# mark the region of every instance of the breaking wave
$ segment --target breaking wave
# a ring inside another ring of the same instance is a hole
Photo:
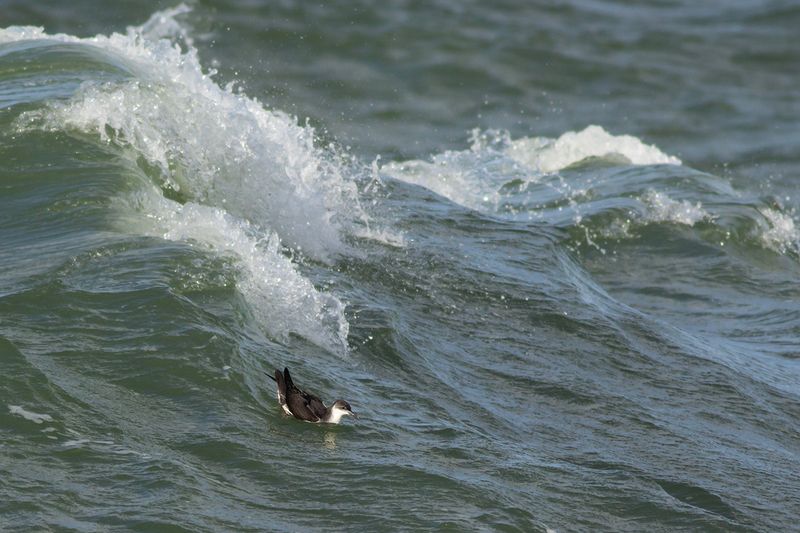
[[[192,243],[216,253],[238,256],[241,273],[237,285],[270,335],[281,337],[295,332],[331,350],[345,351],[348,328],[343,303],[331,294],[321,293],[301,272],[291,257],[328,262],[349,251],[348,235],[363,235],[368,218],[360,205],[355,170],[333,146],[319,147],[315,130],[283,112],[270,109],[229,85],[221,88],[214,80],[215,71],[204,71],[180,18],[190,9],[183,5],[153,15],[146,24],[128,28],[125,34],[100,35],[84,39],[62,34],[50,35],[36,27],[13,27],[0,31],[0,44],[36,47],[76,46],[97,57],[98,69],[117,72],[81,83],[67,99],[50,99],[45,106],[22,113],[16,123],[20,133],[33,130],[62,131],[90,138],[134,162],[145,177],[144,188],[118,204],[131,206],[138,212],[138,226],[125,216],[126,229]]]
[[[723,245],[732,240],[759,245],[780,253],[796,256],[800,253],[800,235],[795,224],[795,214],[785,210],[778,204],[734,189],[726,179],[700,172],[683,165],[681,160],[630,135],[612,135],[599,126],[590,126],[581,131],[565,133],[556,139],[541,137],[514,139],[505,131],[473,131],[470,149],[461,151],[446,151],[429,159],[389,163],[381,168],[382,173],[397,179],[424,187],[461,205],[488,214],[516,220],[542,221],[567,229],[575,246],[587,245],[605,252],[602,241],[633,238],[636,229],[655,224],[677,225],[692,228],[711,226],[701,238]]]

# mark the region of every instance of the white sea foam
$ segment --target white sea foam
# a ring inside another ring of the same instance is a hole
[[[22,406],[14,405],[8,405],[9,410],[11,414],[21,417],[37,424],[41,424],[44,422],[52,422],[53,418],[47,414],[41,414],[26,410]]]
[[[800,252],[800,230],[798,229],[792,216],[774,209],[766,208],[759,210],[769,224],[768,228],[761,232],[761,241],[768,247],[780,253],[785,253],[790,250],[796,253]]]
[[[665,194],[651,189],[646,192],[642,199],[647,204],[649,208],[648,212],[645,217],[646,222],[670,222],[692,226],[699,221],[712,218],[710,214],[704,210],[700,202],[693,204],[687,200],[679,201],[674,200]]]
[[[335,297],[316,290],[310,280],[300,274],[290,259],[281,252],[279,237],[274,232],[266,235],[251,223],[232,215],[223,209],[194,203],[179,204],[168,200],[154,190],[136,195],[136,203],[147,205],[150,227],[141,227],[145,233],[169,240],[186,242],[225,255],[232,255],[237,258],[240,272],[237,278],[237,287],[249,303],[253,314],[266,331],[275,338],[284,339],[290,333],[296,333],[332,351],[342,353],[346,351],[349,325],[344,316],[344,304]]]
[[[382,167],[382,171],[388,175],[406,182],[422,186],[461,205],[483,211],[492,210],[499,198],[496,185],[488,180],[489,176],[481,175],[477,162],[466,153],[460,152],[445,152],[434,157],[432,162],[418,160],[399,163],[392,162]]]
[[[462,151],[447,151],[433,156],[430,161],[416,160],[390,163],[382,167],[383,172],[395,178],[425,187],[461,205],[482,211],[494,212],[505,200],[503,186],[516,180],[522,185],[541,182],[546,177],[551,180],[550,188],[559,191],[564,199],[572,202],[588,194],[585,186],[576,186],[558,177],[555,181],[548,175],[592,157],[600,157],[632,165],[681,164],[679,159],[668,155],[634,137],[626,135],[614,136],[598,126],[590,126],[579,132],[567,132],[556,139],[537,137],[512,140],[508,132],[492,130],[483,132],[474,129],[470,149]],[[538,198],[531,198],[532,203],[538,202]]]
[[[391,162],[381,167],[381,172],[399,180],[424,187],[460,205],[481,211],[494,211],[503,197],[499,190],[503,184],[515,176],[521,179],[531,179],[530,175],[515,162],[506,156],[503,151],[510,141],[508,132],[494,130],[483,132],[477,129],[472,131],[472,141],[469,149],[462,151],[448,151],[432,156],[431,161],[415,160],[400,162]]]
[[[506,150],[507,155],[529,168],[542,173],[551,173],[565,168],[591,157],[617,158],[621,156],[632,165],[672,164],[680,166],[681,162],[677,157],[667,155],[653,145],[647,145],[637,138],[629,135],[612,135],[599,126],[592,125],[578,132],[570,131],[555,139],[541,137],[527,138],[512,141]]]
[[[184,6],[154,14],[143,26],[129,27],[125,34],[100,35],[85,39],[61,34],[48,36],[41,28],[15,27],[0,31],[0,42],[39,39],[92,46],[115,55],[132,71],[134,77],[114,82],[86,82],[71,98],[22,115],[17,122],[18,129],[40,128],[92,134],[128,153],[133,160],[143,158],[156,173],[157,186],[171,193],[154,198],[148,191],[129,204],[138,207],[143,231],[169,239],[190,241],[213,251],[238,256],[242,269],[237,285],[268,332],[280,338],[293,331],[329,348],[342,349],[346,344],[348,326],[343,313],[344,305],[336,298],[317,291],[281,251],[282,243],[303,255],[326,261],[349,250],[343,236],[354,233],[362,234],[366,216],[360,206],[356,185],[335,151],[315,146],[315,131],[283,112],[265,109],[261,103],[229,87],[221,88],[201,66],[189,36],[177,18],[190,10]],[[175,195],[184,205],[166,198]]]
[[[359,204],[356,188],[332,155],[314,145],[314,129],[298,124],[294,118],[280,111],[267,110],[257,101],[229,88],[221,89],[201,67],[194,48],[184,52],[175,44],[160,37],[182,31],[175,18],[189,9],[182,7],[156,14],[142,26],[128,28],[128,33],[82,39],[64,35],[47,35],[39,28],[10,28],[0,35],[0,39],[42,39],[82,43],[115,53],[136,69],[136,78],[122,83],[85,83],[68,102],[55,102],[46,110],[24,114],[19,123],[24,127],[30,124],[55,129],[72,129],[95,134],[107,141],[132,148],[160,170],[165,184],[192,200],[224,208],[231,213],[275,230],[286,243],[320,259],[342,250],[342,234],[349,222],[364,216]]]

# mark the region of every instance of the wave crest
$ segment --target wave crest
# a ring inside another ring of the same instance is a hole
[[[41,28],[15,27],[0,31],[0,42],[35,40],[91,47],[118,58],[130,74],[111,81],[86,72],[86,79],[69,99],[49,101],[45,106],[21,114],[16,123],[18,130],[68,131],[109,145],[121,156],[133,160],[148,177],[158,199],[147,193],[126,203],[138,209],[140,231],[173,240],[192,241],[218,253],[236,254],[243,269],[238,286],[269,333],[279,338],[292,331],[335,351],[346,349],[347,326],[343,304],[333,296],[318,292],[281,250],[286,246],[292,247],[292,256],[308,257],[330,263],[334,256],[350,251],[346,237],[357,232],[368,218],[360,206],[355,174],[333,147],[317,147],[315,130],[282,111],[270,110],[230,85],[223,88],[213,81],[214,71],[204,72],[189,34],[179,19],[191,10],[184,5],[154,14],[144,25],[129,27],[125,34],[100,35],[84,39],[63,34],[47,35]]]
[[[653,145],[647,145],[637,138],[629,135],[612,135],[599,126],[591,125],[578,132],[566,132],[556,139],[540,137],[519,139],[511,142],[505,152],[508,156],[529,168],[542,173],[554,172],[582,162],[590,158],[603,158],[619,163],[635,165],[651,165],[662,164],[681,165],[680,159],[666,154]]]
[[[679,159],[628,135],[613,136],[598,126],[590,126],[581,131],[565,133],[557,138],[532,137],[515,140],[505,131],[473,131],[470,149],[433,155],[430,159],[390,163],[380,170],[391,177],[425,187],[463,206],[495,216],[545,222],[568,230],[570,246],[586,245],[606,253],[604,242],[635,238],[635,228],[659,224],[685,226],[699,232],[697,237],[721,247],[731,240],[757,244],[783,254],[798,255],[800,245],[793,215],[744,192],[734,190],[726,179],[696,171],[682,165]]]

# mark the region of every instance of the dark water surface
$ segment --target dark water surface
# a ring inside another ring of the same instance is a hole
[[[0,2],[0,208],[0,531],[500,530],[505,531],[791,531],[800,515],[800,232],[798,225],[800,10],[794,2],[480,2],[445,0],[430,2],[155,2]],[[284,418],[265,373],[289,365],[297,382],[329,400],[345,397],[362,417],[326,428]]]

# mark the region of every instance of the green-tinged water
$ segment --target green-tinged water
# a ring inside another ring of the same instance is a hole
[[[73,3],[10,1],[0,8],[0,284],[0,531],[792,531],[800,514],[800,237],[797,196],[800,110],[794,39],[800,11],[792,2],[735,2],[720,6],[579,1],[541,5],[524,2],[270,2],[121,3],[113,10],[92,0]],[[269,374],[287,365],[298,385],[327,399],[345,398],[360,416],[336,426],[307,424],[282,415]]]

